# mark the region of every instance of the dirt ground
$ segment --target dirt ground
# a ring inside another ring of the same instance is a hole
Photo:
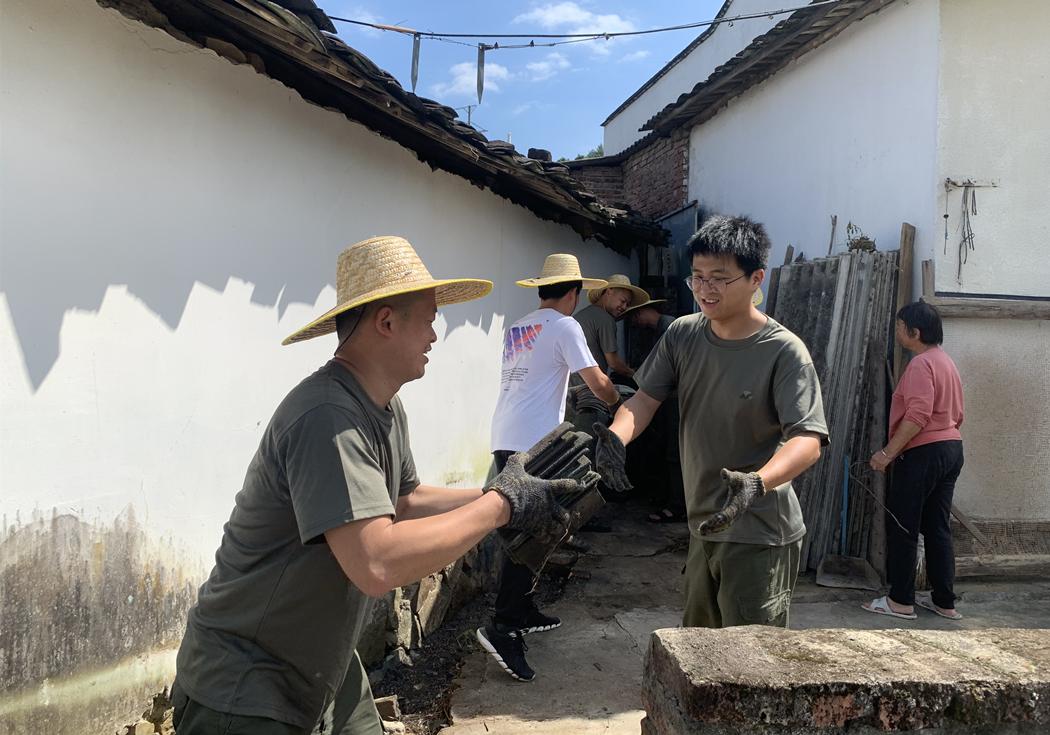
[[[401,666],[390,669],[381,681],[372,688],[376,697],[397,695],[403,716],[402,720],[409,735],[434,735],[452,723],[451,699],[457,686],[456,681],[467,657],[479,650],[474,631],[488,621],[494,600],[492,594],[483,594],[468,603],[423,642],[420,648],[411,652],[412,666]],[[550,605],[563,596],[567,587],[576,582],[567,568],[553,568],[543,576],[536,596],[540,606]]]

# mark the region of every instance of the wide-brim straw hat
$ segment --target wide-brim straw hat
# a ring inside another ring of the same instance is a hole
[[[656,305],[666,303],[667,299],[648,299],[648,300],[628,308],[623,312],[623,316],[625,316],[629,313],[645,307],[655,307]]]
[[[493,287],[492,281],[470,278],[434,279],[408,241],[398,236],[380,236],[361,241],[344,249],[338,258],[336,280],[337,306],[287,337],[282,343],[286,345],[331,333],[336,330],[336,317],[340,314],[368,303],[394,296],[431,289],[435,289],[437,307],[478,299],[490,293]]]
[[[531,288],[560,283],[576,281],[583,281],[583,289],[594,289],[601,288],[607,285],[606,280],[583,277],[581,273],[578,260],[575,256],[568,254],[551,254],[545,259],[540,276],[516,281],[516,285],[527,288]]]
[[[627,290],[631,292],[631,300],[629,306],[633,307],[643,302],[650,300],[649,294],[642,288],[632,285],[628,276],[621,274],[613,274],[607,280],[607,286],[593,290],[588,293],[588,298],[591,304],[596,304],[604,292],[610,288],[619,288]]]

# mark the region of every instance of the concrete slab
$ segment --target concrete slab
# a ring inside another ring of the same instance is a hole
[[[656,631],[646,656],[643,698],[648,713],[642,729],[646,735],[793,735],[804,732],[837,735],[846,733],[935,731],[956,733],[1045,732],[1050,725],[1050,630],[995,629],[945,632],[924,630],[850,631],[839,629],[798,631],[759,626],[747,626],[719,630],[695,628]]]

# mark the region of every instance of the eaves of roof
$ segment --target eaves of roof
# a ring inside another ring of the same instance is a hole
[[[595,238],[617,252],[626,253],[641,243],[660,245],[666,241],[666,230],[640,214],[604,205],[560,163],[537,161],[518,154],[509,142],[491,141],[471,126],[459,120],[454,109],[404,90],[396,79],[336,36],[331,19],[310,0],[97,0],[132,17],[153,24],[179,38],[211,48],[231,46],[261,72],[296,90],[305,99],[338,112],[411,150],[432,168],[447,171],[530,209],[536,216],[570,226],[583,238]]]
[[[891,4],[895,0],[843,0],[838,3],[797,10],[766,33],[757,37],[734,57],[715,69],[708,78],[696,85],[647,121],[640,130],[666,135],[680,127],[694,127],[713,117],[734,98],[778,72],[791,62],[829,41],[852,24]]]
[[[650,78],[629,97],[623,102],[601,123],[603,127],[609,123],[654,85],[675,66],[687,57],[717,29],[718,23],[709,26],[688,45]],[[734,0],[725,0],[714,19],[719,20],[725,16]]]

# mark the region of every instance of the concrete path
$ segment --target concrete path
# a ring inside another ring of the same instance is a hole
[[[486,653],[479,651],[467,659],[451,701],[453,725],[441,731],[443,735],[516,735],[520,733],[636,735],[643,715],[640,699],[643,658],[652,630],[679,625],[681,613],[682,576],[688,534],[683,526],[646,523],[642,507],[627,504],[611,506],[612,533],[580,535],[590,546],[590,552],[581,556],[562,599],[548,609],[564,621],[559,630],[529,635],[527,657],[538,676],[530,683],[514,682]],[[1050,627],[1050,579],[988,583],[962,580],[958,585],[963,597],[957,607],[967,618],[955,623],[921,611],[919,619],[911,623],[866,613],[858,606],[875,593],[819,588],[808,577],[800,579],[792,610],[791,628],[837,628],[876,629],[914,627],[945,629],[1000,627]]]

